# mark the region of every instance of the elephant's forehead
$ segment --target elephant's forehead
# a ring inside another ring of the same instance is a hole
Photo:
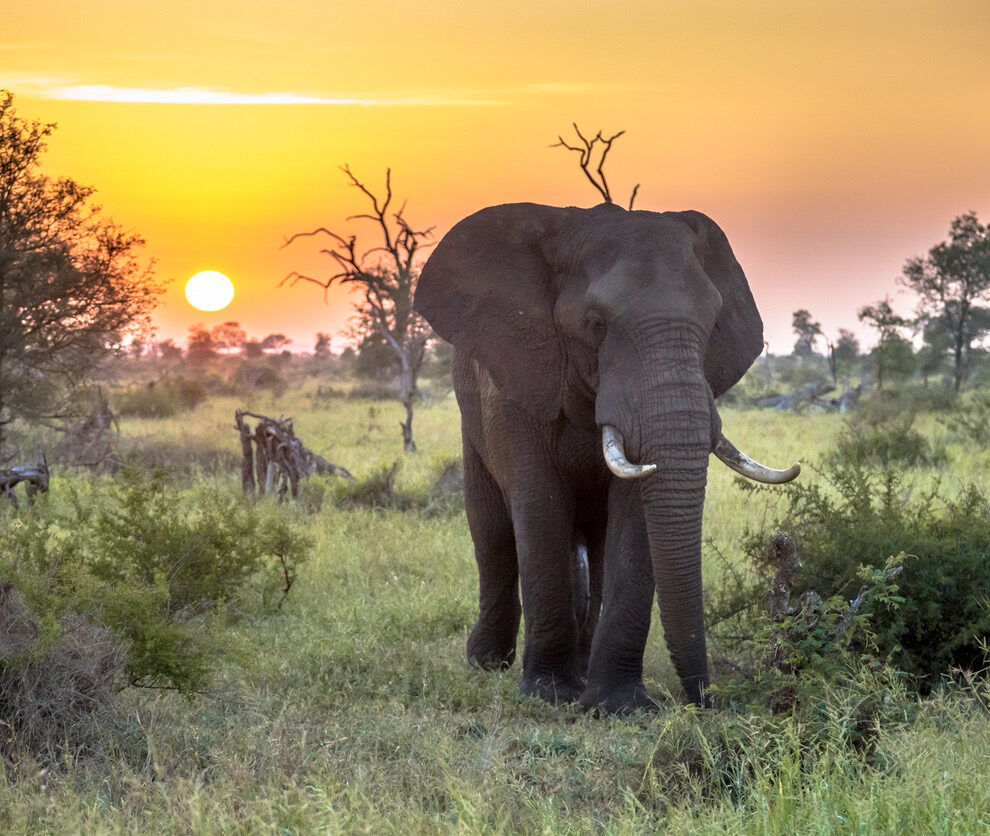
[[[683,221],[673,216],[647,212],[637,213],[626,213],[621,217],[608,218],[583,230],[576,240],[573,255],[592,272],[602,272],[620,264],[633,271],[639,270],[655,271],[658,266],[676,267],[683,264],[693,253],[694,233]]]

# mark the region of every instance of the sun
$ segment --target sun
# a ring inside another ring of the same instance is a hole
[[[223,309],[230,304],[234,296],[234,285],[228,277],[218,271],[209,270],[199,272],[192,276],[185,285],[185,292],[186,298],[192,306],[202,311],[215,311]]]

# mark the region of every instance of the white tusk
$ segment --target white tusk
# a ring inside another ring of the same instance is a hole
[[[737,449],[724,435],[720,434],[719,439],[713,451],[717,457],[731,469],[749,478],[759,482],[770,484],[780,484],[788,482],[797,477],[802,467],[799,462],[794,464],[786,470],[778,470],[767,467],[755,461]]]
[[[656,464],[636,465],[629,462],[625,456],[621,434],[614,426],[602,424],[602,445],[605,461],[610,470],[618,477],[628,479],[643,477],[655,471],[657,467]]]

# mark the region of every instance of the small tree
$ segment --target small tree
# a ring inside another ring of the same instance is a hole
[[[247,339],[246,332],[237,321],[229,321],[213,327],[211,337],[215,348],[230,353],[239,352]]]
[[[57,126],[18,118],[10,91],[0,91],[0,451],[4,445],[6,425],[16,417],[32,420],[59,420],[76,416],[75,397],[91,380],[102,358],[123,348],[129,336],[139,335],[149,326],[148,317],[162,288],[153,278],[151,267],[138,264],[136,252],[144,243],[140,236],[122,229],[89,202],[94,190],[67,178],[52,178],[39,171],[47,138]]]
[[[914,358],[911,343],[899,333],[900,329],[910,326],[910,321],[893,312],[888,296],[885,299],[860,309],[858,319],[867,322],[878,331],[879,339],[871,354],[876,366],[878,389],[883,390],[884,377],[894,374],[909,374],[913,369]]]
[[[834,385],[838,385],[838,378],[840,373],[848,386],[849,373],[854,369],[860,357],[860,347],[858,339],[852,332],[840,327],[837,340],[826,339],[829,353],[828,357],[830,370]]]
[[[332,339],[331,335],[325,332],[317,332],[314,347],[314,356],[323,358],[331,356]]]
[[[814,353],[814,349],[817,339],[823,335],[820,323],[812,320],[810,312],[806,309],[800,309],[793,312],[792,317],[792,328],[797,337],[794,348],[794,354],[801,357],[811,357]]]
[[[372,212],[351,216],[347,220],[361,219],[373,221],[378,227],[383,243],[362,253],[357,252],[357,235],[344,236],[323,227],[290,236],[283,242],[284,247],[303,237],[328,236],[334,243],[320,251],[332,259],[338,271],[324,280],[292,271],[281,283],[305,281],[316,284],[327,290],[336,282],[354,285],[362,291],[363,301],[356,304],[359,338],[377,333],[393,351],[399,365],[400,398],[407,418],[401,425],[404,449],[409,453],[416,450],[413,434],[413,405],[417,392],[417,378],[432,331],[426,321],[414,311],[412,305],[419,269],[416,259],[418,251],[432,234],[432,229],[414,230],[404,217],[405,204],[390,214],[392,200],[391,171],[386,169],[386,197],[381,201],[344,165],[342,169],[354,187],[360,190],[371,203]],[[368,260],[374,253],[378,260]]]
[[[980,224],[975,212],[969,212],[955,218],[950,225],[949,240],[935,245],[925,257],[913,257],[906,262],[901,282],[919,296],[918,310],[919,318],[926,323],[934,325],[949,337],[951,354],[953,358],[953,386],[958,391],[967,372],[972,345],[990,330],[990,311],[983,303],[990,303],[990,227]]]
[[[600,130],[590,141],[583,135],[576,122],[572,124],[580,145],[571,144],[564,140],[562,136],[558,136],[558,142],[549,147],[562,147],[568,150],[576,152],[580,155],[579,165],[585,176],[601,195],[606,203],[613,203],[611,192],[604,174],[604,166],[613,142],[624,134],[624,130],[605,139]],[[636,184],[632,191],[628,206],[631,211],[640,185]],[[597,155],[597,164],[593,173],[590,169]]]
[[[211,332],[205,329],[202,323],[189,327],[189,335],[187,339],[187,345],[186,360],[195,365],[204,365],[217,357],[218,346]]]

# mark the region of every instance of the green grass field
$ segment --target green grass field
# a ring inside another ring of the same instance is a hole
[[[307,502],[283,509],[309,531],[314,547],[281,611],[246,615],[229,623],[210,692],[187,699],[171,692],[128,689],[121,693],[124,735],[108,730],[98,752],[53,768],[22,753],[0,761],[0,828],[5,832],[280,833],[645,833],[990,833],[990,712],[985,689],[957,687],[911,702],[911,710],[887,719],[869,753],[837,744],[808,746],[809,728],[799,719],[747,716],[724,710],[699,712],[681,703],[656,617],[645,660],[647,689],[665,698],[663,713],[626,719],[598,718],[516,695],[520,667],[495,675],[468,668],[464,643],[476,615],[477,580],[466,520],[457,508],[427,513],[336,508],[332,479],[307,488]],[[308,446],[362,479],[401,459],[397,489],[427,492],[442,462],[460,456],[458,413],[452,395],[417,410],[415,430],[420,453],[403,455],[398,425],[402,410],[396,403],[317,398],[311,384],[282,397],[248,403],[218,396],[174,419],[123,421],[126,444],[239,454],[232,416],[236,407],[294,416],[297,434]],[[723,409],[724,431],[741,449],[773,466],[820,461],[844,425],[838,416]],[[777,510],[765,494],[744,494],[728,471],[712,459],[706,514],[706,587],[721,583],[712,548],[735,560],[743,532],[771,524]],[[912,469],[907,478],[921,489],[937,480],[949,491],[968,481],[990,485],[990,451],[967,451],[932,417],[916,424],[926,436],[947,442],[947,460],[938,470]],[[839,738],[855,709],[837,695],[819,721]],[[239,473],[223,468],[192,472],[191,478],[239,491]],[[70,482],[103,491],[104,480],[57,472],[51,487],[56,497]],[[819,478],[807,467],[801,480]]]

